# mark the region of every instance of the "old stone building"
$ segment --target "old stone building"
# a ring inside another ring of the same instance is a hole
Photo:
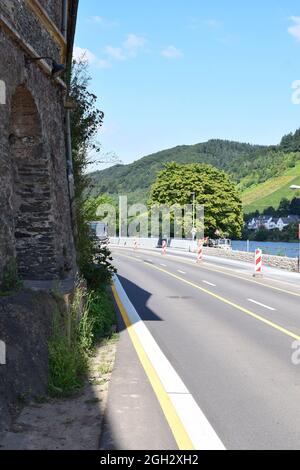
[[[78,4],[78,0],[1,0],[0,5],[0,209],[0,280],[12,260],[16,260],[19,276],[26,281],[45,283],[54,280],[70,280],[74,277],[76,266],[72,224],[71,200],[72,192],[72,168],[69,135],[69,121],[66,106],[67,95],[66,74],[58,75],[71,61]]]

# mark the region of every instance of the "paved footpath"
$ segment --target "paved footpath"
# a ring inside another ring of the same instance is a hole
[[[100,445],[100,450],[178,450],[177,446],[155,394],[140,362],[122,318],[119,312],[118,317],[118,323],[120,334],[115,365],[109,389],[109,396],[105,414]]]

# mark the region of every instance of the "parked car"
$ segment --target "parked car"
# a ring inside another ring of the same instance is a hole
[[[232,248],[232,244],[230,239],[223,238],[221,239],[208,239],[206,243],[206,246],[217,248],[225,250],[231,250]]]

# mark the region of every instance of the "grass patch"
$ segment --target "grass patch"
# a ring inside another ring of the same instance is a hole
[[[87,366],[87,358],[78,340],[78,336],[73,324],[71,327],[74,333],[68,338],[68,322],[66,316],[57,310],[54,316],[53,334],[49,344],[49,368],[50,372],[49,383],[49,395],[56,397],[63,397],[71,395],[83,386]],[[70,320],[74,323],[74,319]]]
[[[82,348],[89,353],[92,352],[94,346],[101,338],[110,337],[112,334],[112,329],[116,322],[116,318],[115,309],[110,295],[106,288],[96,290],[92,290],[87,297],[86,308],[85,308],[79,324],[79,335]]]
[[[99,364],[98,370],[101,375],[106,375],[112,372],[113,367],[114,366],[110,363]]]
[[[119,334],[117,333],[113,333],[110,337],[103,339],[103,340],[101,344],[106,345],[112,344],[112,345],[116,344],[119,340]]]
[[[116,322],[115,309],[110,294],[106,288],[89,291],[84,287],[78,286],[75,292],[74,298],[68,314],[57,311],[54,316],[53,331],[52,337],[49,343],[49,394],[53,397],[66,397],[74,394],[83,386],[88,369],[88,357],[92,355],[96,344],[101,338],[109,337]],[[115,334],[107,341],[116,341]]]

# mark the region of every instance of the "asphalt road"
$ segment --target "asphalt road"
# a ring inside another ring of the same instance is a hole
[[[198,266],[192,258],[174,254],[163,257],[159,252],[136,251],[129,249],[113,248],[114,263],[118,270],[118,277],[129,298],[161,349],[189,390],[208,420],[227,449],[300,449],[300,366],[292,363],[292,344],[300,335],[300,290],[294,277],[291,283],[270,279],[253,279],[250,271],[238,270],[236,266],[226,266],[212,261]]]

